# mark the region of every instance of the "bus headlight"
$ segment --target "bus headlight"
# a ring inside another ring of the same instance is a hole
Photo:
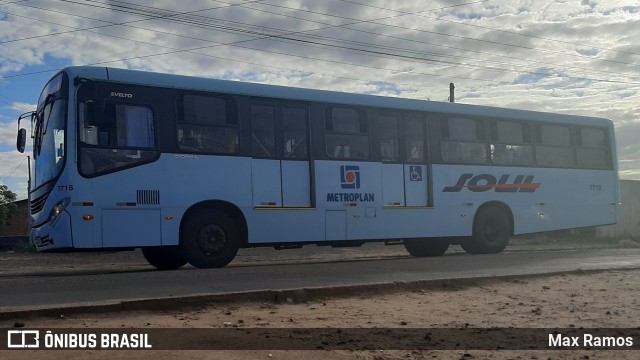
[[[57,219],[64,209],[70,204],[70,200],[69,198],[65,198],[53,207],[50,213],[49,218],[49,223],[51,226],[55,225]]]

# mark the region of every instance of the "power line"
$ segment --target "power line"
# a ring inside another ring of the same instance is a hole
[[[498,29],[486,26],[461,22],[437,17],[413,14],[413,15],[434,20],[447,22],[470,27],[478,28],[525,37],[548,41],[571,45],[578,46],[585,46],[583,44],[540,36],[501,29]],[[351,0],[336,0],[342,2],[356,4],[356,5],[374,8],[382,10],[392,11],[398,13],[404,13],[411,14],[406,12],[394,9],[367,4],[362,3]],[[617,50],[613,48],[600,47],[590,46],[593,48],[599,50],[605,50],[624,54],[640,56],[640,54],[632,52]],[[504,44],[510,46],[510,44]],[[580,56],[585,56],[581,55],[577,55]]]
[[[370,23],[400,29],[428,33],[445,36],[452,36],[474,41],[489,42],[491,41],[460,36],[404,27],[400,26],[381,23],[378,21],[412,15],[423,17],[425,12],[444,9],[464,5],[486,2],[486,0],[479,1],[440,8],[424,10],[415,12],[404,12],[388,9],[387,10],[396,12],[396,15],[367,20],[355,19],[343,16],[293,8],[281,5],[278,5],[261,2],[262,5],[281,8],[319,15],[343,19],[355,22],[346,24],[335,25],[304,31],[306,32],[323,30],[337,27],[344,28],[351,25],[366,23]],[[258,9],[241,4],[240,7],[272,14],[325,25],[329,24],[321,22],[278,13],[270,12],[263,9]],[[575,56],[575,54],[565,54],[556,51],[535,49],[528,47],[523,47],[527,49],[558,54],[565,56]],[[633,66],[640,66],[635,64],[603,59],[594,59],[597,61],[604,61]],[[369,32],[351,28],[347,28],[350,30],[373,34],[377,36],[392,37],[387,35],[373,32]],[[615,73],[605,71],[581,68],[573,66],[575,68],[595,72],[601,72],[611,74]],[[501,45],[519,47],[519,45],[507,44],[499,42],[490,42]],[[455,48],[464,51],[479,52],[474,50]],[[206,19],[210,19],[223,21],[223,19],[204,17]],[[482,52],[494,56],[504,56],[491,53]],[[421,42],[427,44],[442,47],[447,47],[438,45]],[[132,4],[122,1],[117,1],[119,3]],[[407,41],[413,41],[409,39],[397,38]],[[175,22],[178,19],[168,19]],[[191,25],[196,25],[191,19]],[[70,0],[58,0],[70,2]],[[519,60],[525,60],[520,58],[515,58]],[[256,40],[247,40],[251,42]],[[266,28],[272,30],[274,28]],[[144,8],[151,8],[146,6]]]
[[[376,20],[368,21],[368,22],[379,25],[404,30],[408,30],[425,33],[474,41],[519,48],[555,54],[565,56],[578,56],[582,57],[584,56],[573,54],[567,54],[557,51],[533,48],[521,45],[508,44],[500,42],[473,38],[469,37],[432,31],[426,30],[409,28],[401,26],[381,23]],[[640,66],[640,65],[626,62],[603,59],[598,59],[588,58],[591,60],[600,61],[632,66]],[[378,8],[396,12],[403,15],[413,15],[421,17],[426,17],[423,15],[418,14],[420,13],[398,11],[390,9],[377,7]],[[320,15],[327,16],[337,17],[345,19],[351,19],[351,18],[335,15],[311,11],[309,10],[297,10],[299,11],[308,12]],[[279,5],[267,4],[263,5],[279,7],[285,7]],[[355,3],[364,6],[370,6],[365,4]],[[352,24],[346,24],[341,26],[347,26]],[[352,31],[357,29],[348,28]],[[346,0],[337,0],[341,2]],[[435,20],[440,18],[431,18]]]
[[[415,30],[418,31],[445,36],[481,42],[492,44],[537,51],[538,52],[542,52],[574,57],[585,58],[583,55],[574,53],[567,54],[557,51],[545,49],[541,49],[522,45],[510,44],[504,43],[497,41],[478,39],[457,35],[436,32],[423,30]],[[339,1],[351,3],[369,7],[391,11],[398,13],[406,13],[402,11],[379,7],[347,0],[337,0]],[[606,59],[588,58],[591,60],[619,64],[635,66],[640,66],[639,64],[628,63],[620,61]],[[440,21],[444,21],[459,24],[465,24],[467,23],[457,22],[450,20],[443,19],[436,17],[432,17],[421,15],[415,15],[417,16]],[[478,25],[470,24],[466,25],[498,31],[509,32],[509,33],[518,34],[518,33],[494,29],[489,27],[485,27]],[[612,49],[606,49],[609,50],[635,55],[639,55],[639,54],[620,51]],[[544,37],[538,37],[538,38],[552,41],[552,39],[542,38]],[[388,26],[395,27],[394,25],[380,24]],[[530,37],[537,37],[533,35],[530,35]],[[527,36],[525,33],[523,36]],[[578,44],[572,43],[570,43],[576,45]]]
[[[201,49],[215,46],[228,45],[234,45],[234,43],[229,43],[225,44],[217,44],[212,46],[187,49],[183,49],[177,50],[178,52],[185,51],[193,52],[193,50],[197,50]],[[261,38],[266,38],[273,37],[273,34],[268,34],[260,33]],[[141,58],[139,57],[135,57],[131,58],[115,60],[111,60],[107,62],[110,62],[122,60],[127,60],[137,58]],[[49,71],[40,71],[27,73],[24,75],[28,75],[45,72]],[[174,49],[174,48],[163,46],[162,45],[146,43],[147,44],[161,47]],[[123,39],[127,39],[126,38],[105,34],[99,33],[99,34],[118,38]],[[164,55],[176,52],[175,50],[170,52],[157,54],[158,55]],[[313,31],[316,29],[311,29],[313,30],[309,30],[297,32],[289,32],[292,33],[301,33],[309,31]],[[86,31],[93,32],[87,28],[83,29],[77,29]],[[207,54],[195,53],[199,55],[207,56]],[[42,10],[53,11],[49,9],[45,9],[37,8]],[[141,41],[128,39],[127,40],[139,42]],[[150,57],[150,55],[145,55],[141,57]],[[12,76],[5,76],[8,77],[14,77],[18,75],[14,75]],[[57,24],[56,25],[66,26],[67,25]],[[199,40],[206,41],[208,40],[200,39]],[[54,11],[59,13],[61,11]],[[72,14],[75,16],[80,16],[78,15]],[[72,15],[71,13],[66,15]],[[172,34],[178,36],[180,35],[174,34]],[[239,42],[245,42],[244,40]],[[242,5],[241,3],[237,5]],[[102,19],[98,21],[103,21]],[[369,45],[368,43],[364,45]],[[104,63],[103,61],[99,63]],[[350,65],[355,65],[354,63]],[[431,75],[436,75],[435,73]],[[469,77],[465,79],[470,79]],[[323,61],[322,59],[319,60]]]
[[[461,63],[425,58],[419,58],[415,56],[408,56],[399,54],[380,51],[373,51],[351,47],[306,40],[309,44],[314,44],[332,47],[337,47],[346,50],[365,52],[369,52],[375,55],[391,57],[403,57],[410,60],[436,62],[458,67],[477,68],[493,71],[505,72],[503,68],[497,68],[490,66],[485,66]],[[222,31],[238,32],[244,35],[248,33],[253,36],[263,36],[280,40],[304,42],[305,40],[288,38],[283,37],[282,35],[266,34],[262,32],[245,29],[226,27],[226,29],[218,26],[216,29]],[[583,76],[574,76],[554,74],[554,76],[566,78],[571,78],[579,80],[600,81],[604,82],[630,84],[636,84],[635,82],[607,79],[603,79],[591,78]],[[203,25],[192,20],[181,20],[177,17],[169,17],[163,16],[164,20],[174,21],[178,21],[182,23],[188,23],[193,26],[210,27],[210,24]],[[547,72],[524,71],[511,69],[510,72],[525,73],[534,75],[549,76]],[[356,44],[356,42],[324,37],[314,36],[316,38],[327,39],[331,41],[335,41]],[[460,56],[437,53],[432,55],[457,58],[469,58]],[[372,47],[384,48],[386,47],[367,43],[357,43],[357,45]],[[386,46],[387,49],[409,52],[416,52],[413,50],[398,48],[393,48]],[[154,14],[160,13],[167,10],[144,6],[144,8],[149,8],[154,9]],[[298,34],[305,32],[316,31],[319,29],[313,29],[289,33]],[[232,46],[235,44],[248,41],[256,41],[254,39],[224,44]],[[519,65],[500,62],[496,63],[500,65],[518,66]],[[343,27],[349,24],[342,24],[340,25],[332,25],[328,27]],[[252,8],[242,5],[239,6],[259,11],[264,11],[264,10]],[[280,29],[261,27],[269,30],[284,31]],[[371,20],[356,20],[359,22],[371,22]],[[395,17],[411,14],[405,12]],[[321,22],[304,19],[300,20],[321,23]],[[233,22],[232,23],[248,26],[248,24]],[[205,17],[208,19],[221,20],[215,18]],[[276,14],[277,15],[292,17],[288,15]],[[128,13],[131,7],[126,7]],[[61,1],[76,3],[68,0]],[[491,60],[479,60],[485,62],[487,62]],[[129,4],[128,3],[119,1],[119,3]],[[382,36],[386,36],[383,34],[376,34]],[[270,3],[265,5],[272,6]],[[140,14],[139,9],[136,13]],[[181,35],[174,34],[176,37]]]
[[[373,23],[377,23],[378,20],[422,13],[430,10],[426,10],[415,13],[404,12],[398,15],[370,20],[363,20],[355,19],[329,14],[320,13],[307,10],[300,10],[277,5],[263,3],[263,5],[285,8],[317,14],[355,21],[355,23],[361,23],[366,22]],[[326,23],[295,17],[288,15],[270,12],[261,9],[257,9],[244,5],[240,5],[240,7],[258,11],[265,12],[281,16],[284,16],[306,21],[327,25]],[[608,79],[600,79],[588,78],[584,76],[578,77],[564,76],[557,74],[557,76],[574,78],[580,80],[588,80],[609,82],[618,83],[627,83],[636,84],[633,82],[623,81]],[[203,24],[196,22],[197,20],[190,19],[184,20],[177,18],[167,19],[170,21],[178,21],[182,23],[187,23],[193,26],[205,27],[207,28],[212,26],[209,23]],[[354,24],[354,23],[349,24],[331,25],[323,28],[287,33],[286,35],[305,33],[313,31],[323,30],[328,28],[343,27]],[[497,71],[503,71],[503,69],[499,69],[467,64],[461,64],[462,67],[474,67]],[[311,36],[317,38],[327,39],[342,42],[347,42],[339,39],[315,36],[306,34],[306,36]],[[606,72],[607,71],[589,70],[587,71],[607,73],[609,75],[623,75],[625,74]],[[547,73],[539,73],[528,71],[518,71],[521,73],[531,73],[535,75],[540,75],[547,76]],[[361,45],[380,48],[382,46],[366,43],[358,43]],[[285,30],[266,27],[258,27],[260,28],[269,30],[283,31]],[[239,31],[245,35],[250,30],[240,30],[236,29],[231,29],[231,31]],[[235,42],[231,44],[226,44],[232,46],[237,43],[250,41],[254,41],[257,39],[251,39],[249,40]],[[281,39],[283,34],[278,35],[271,35],[270,38]],[[438,53],[436,55],[448,57],[455,57],[455,55],[450,55]],[[208,17],[203,18],[211,20],[225,21],[221,19]],[[248,24],[229,21],[227,21],[232,23],[246,26]],[[387,36],[387,35],[376,33],[371,33],[380,36]],[[122,1],[117,1],[120,3],[129,4],[129,3]],[[414,50],[400,49],[402,51],[412,51]],[[516,64],[509,64],[511,66],[520,66]],[[350,30],[357,31],[363,31],[349,28]],[[216,27],[216,29],[223,31],[220,27]],[[450,61],[448,65],[454,65]],[[502,65],[507,64],[502,61]],[[584,71],[588,69],[580,68]],[[431,59],[431,61],[439,61]],[[64,1],[71,1],[69,0],[61,0]],[[464,58],[471,59],[466,57],[460,57]],[[472,60],[477,61],[477,58]],[[490,61],[488,60],[480,60],[483,61]],[[389,26],[385,24],[380,25]],[[144,8],[150,8],[149,6]],[[347,41],[353,43],[353,41]],[[359,51],[363,51],[361,48]],[[376,55],[382,55],[381,53]],[[429,58],[424,60],[430,60]],[[578,68],[574,66],[573,68]],[[296,41],[296,39],[292,40]],[[291,40],[293,39],[286,39]]]
[[[11,173],[3,178],[0,179],[0,183],[4,182],[7,179],[13,175],[13,174],[24,162],[27,158],[25,155],[22,160],[11,172]]]
[[[266,0],[253,0],[237,4],[229,4],[225,6],[209,8],[184,12],[174,12],[167,14],[151,16],[147,15],[148,17],[144,19],[140,19],[121,23],[115,23],[93,18],[86,17],[79,15],[66,13],[64,12],[51,9],[41,8],[33,5],[17,4],[17,5],[48,11],[59,13],[67,15],[80,17],[110,23],[106,25],[97,26],[86,28],[75,28],[74,30],[40,35],[8,40],[0,41],[0,45],[16,42],[66,34],[110,27],[126,25],[139,22],[154,20],[185,15],[199,12],[219,9],[251,3],[260,2]],[[44,20],[31,18],[31,17],[3,12],[3,13],[26,18],[34,20],[43,21],[51,24],[65,26],[65,25],[60,24]],[[72,1],[58,0],[60,1],[74,3]],[[87,5],[80,3],[75,3],[81,5]],[[20,2],[17,1],[10,4]]]
[[[506,55],[500,55],[486,51],[472,50],[444,45],[442,44],[436,44],[418,40],[404,38],[368,31],[351,28],[347,28],[350,30],[393,39],[417,43],[463,51],[484,54],[492,56],[499,56],[505,58],[524,61],[531,63],[543,64],[548,66],[550,64],[558,66],[558,64],[540,61],[533,61],[529,59],[518,58]],[[500,65],[521,66],[517,64],[502,62],[498,62],[486,59],[480,59],[439,53],[435,53],[441,56],[450,57],[456,57],[466,59],[472,59],[473,61],[488,62],[493,62]],[[576,69],[583,70],[595,73],[601,73],[609,75],[626,76],[631,76],[627,74],[615,73],[608,71],[589,69],[581,67],[573,66],[569,69]],[[245,8],[269,13],[281,16],[289,17],[320,24],[327,24],[322,22],[300,18],[293,16],[266,11],[262,9],[258,9],[247,6],[240,6]],[[271,6],[299,11],[336,17],[343,19],[352,19],[341,16],[337,16],[292,8],[284,6],[264,3],[261,5]],[[338,27],[344,27],[351,24],[342,24]],[[410,30],[415,30],[410,28],[401,27],[399,28]],[[404,15],[410,15],[415,14],[405,12]],[[538,73],[538,75],[544,75],[546,74]],[[553,68],[557,73],[559,71]]]
[[[28,108],[16,103],[19,103],[19,101],[8,97],[3,95],[0,95],[0,97],[7,99],[14,102],[10,102],[0,99],[0,102],[11,106],[19,108],[25,111],[31,111],[34,109]]]
[[[208,56],[228,61],[239,61],[239,59],[233,59],[216,56],[212,56],[195,52],[191,49],[176,49],[161,45],[149,43],[145,43],[150,45],[162,47],[175,50],[168,53],[155,54],[147,55],[125,59],[111,60],[107,62],[121,61],[162,55],[171,53],[188,52],[203,56]],[[311,57],[307,57],[271,51],[267,51],[263,49],[257,49],[240,46],[236,47],[245,48],[258,51],[269,52],[287,56],[293,56],[305,58],[320,61],[326,61],[348,65],[366,67],[361,65],[351,63],[341,62],[333,60],[321,59]],[[264,37],[258,39],[271,39],[287,41],[300,41],[300,39],[288,39],[284,37],[280,37],[277,35],[263,33]],[[365,79],[360,78],[356,79],[347,77],[341,77],[322,74],[318,74],[320,75],[361,81]],[[260,66],[264,66],[266,65],[244,61],[240,61],[249,64]],[[219,43],[213,46],[221,46],[224,45],[234,46],[234,43],[226,44]],[[295,70],[270,66],[265,66],[267,67],[276,68],[289,71],[295,71]],[[319,42],[312,45],[319,46],[325,46],[327,45]],[[193,48],[196,50],[213,47],[211,46]],[[378,68],[379,70],[394,71],[398,71],[392,69]],[[119,38],[143,43],[137,40],[127,39],[129,38],[120,37]],[[447,76],[445,75],[425,74],[423,75],[436,76]],[[342,25],[332,26],[335,27],[344,27],[352,24]],[[253,41],[257,40],[252,38],[251,40],[244,40],[239,42]],[[192,39],[197,40],[212,42],[207,40],[194,38]],[[620,82],[622,83],[637,84],[633,82]],[[314,38],[320,38],[331,39],[333,38],[321,37],[316,37]],[[165,33],[177,36],[184,36],[170,33]],[[97,33],[106,36],[114,36],[112,35]],[[397,50],[408,51],[407,49],[395,49]],[[317,29],[313,29],[305,31],[317,31]],[[146,18],[142,20],[137,20],[135,22],[147,20]],[[77,29],[79,32],[87,29]],[[464,78],[464,79],[475,80],[479,79]],[[47,71],[40,71],[36,73],[49,72]],[[344,41],[340,39],[334,39],[332,40]],[[376,67],[365,66],[369,68],[376,68]],[[273,6],[270,4],[263,4],[269,6]],[[286,31],[281,29],[275,29],[281,31]],[[350,29],[356,31],[360,31],[362,30]],[[387,47],[387,49],[394,49],[391,47]],[[119,24],[113,24],[112,26],[116,26]],[[368,45],[365,43],[360,43],[363,45]],[[105,63],[105,62],[95,63],[96,64]],[[370,45],[379,46],[379,45],[370,44]],[[97,20],[101,22],[105,20]],[[247,31],[242,29],[237,28],[240,30]],[[591,81],[595,79],[587,79]],[[245,6],[241,6],[244,7],[251,9]],[[250,24],[244,24],[250,26]],[[285,35],[289,35],[287,32]],[[470,51],[469,49],[464,51]],[[447,55],[441,54],[439,54],[445,56]],[[87,65],[93,65],[92,63]],[[575,78],[574,76],[569,78]],[[346,51],[347,47],[344,48]],[[161,20],[160,17],[157,18]],[[393,56],[398,56],[397,54]],[[404,40],[411,41],[406,39]],[[212,19],[216,18],[209,18]]]
[[[382,56],[403,58],[416,61],[434,61],[444,63],[453,66],[461,67],[482,68],[495,71],[500,71],[504,72],[504,70],[491,67],[481,67],[476,65],[472,65],[439,60],[421,58],[414,56],[409,56],[379,51],[374,51],[333,44],[329,44],[316,41],[305,40],[286,37],[282,36],[282,34],[272,34],[244,29],[227,27],[227,29],[217,29],[223,31],[225,30],[239,32],[243,34],[249,33],[254,36],[265,36],[262,38],[273,38],[280,40],[299,42],[306,43],[310,45],[315,45],[335,47],[345,50],[364,52]],[[154,56],[165,55],[178,52],[191,52],[200,55],[207,56],[207,54],[196,53],[192,51],[224,45],[233,46],[238,43],[250,41],[254,41],[256,39],[251,39],[223,44],[219,43],[215,45],[188,49],[175,50],[175,48],[168,47],[156,44],[147,43],[147,44],[172,49],[173,51],[137,57],[99,62],[102,63],[118,61],[122,61],[139,58],[144,58]],[[605,79],[598,79],[582,77],[561,76],[582,80],[601,81],[615,83],[635,84],[637,83]],[[157,17],[176,22],[176,16],[172,16],[170,17],[165,14]],[[303,31],[285,33],[286,35],[303,33],[312,31],[316,31],[319,29],[312,29]],[[385,48],[378,45],[363,43],[359,43],[358,45]],[[544,75],[549,75],[545,73],[533,73],[530,71],[518,71],[521,73]],[[347,42],[342,40],[316,36],[316,38],[322,38],[340,42]],[[156,14],[157,14],[168,10],[154,8]],[[391,50],[408,51],[414,51],[406,49],[397,48]],[[340,25],[333,25],[330,27],[342,27],[346,24]],[[285,31],[281,29],[266,28],[270,30]],[[369,22],[372,20],[357,20],[361,22]],[[117,37],[117,36],[99,33],[106,36]],[[121,37],[117,38],[133,41],[137,41]],[[439,54],[437,55],[451,57],[451,55]],[[395,17],[409,15],[405,13]],[[220,20],[214,18],[204,17],[208,19]],[[324,59],[315,59],[322,61],[328,61]],[[66,2],[76,3],[75,2],[67,0]],[[297,55],[284,54],[290,56],[295,56]],[[251,26],[247,24],[239,23],[240,24]],[[180,20],[184,23],[186,20]],[[191,19],[189,23],[194,22]],[[177,36],[182,36],[175,34],[171,34]],[[78,29],[81,30],[88,30],[86,29]],[[207,41],[203,39],[198,40]],[[469,78],[467,79],[476,80]],[[152,7],[144,7],[148,8]],[[191,24],[195,25],[199,24]]]

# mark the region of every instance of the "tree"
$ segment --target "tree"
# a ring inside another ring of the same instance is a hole
[[[17,210],[17,206],[15,203],[16,198],[16,194],[9,190],[7,186],[3,184],[0,184],[0,226],[4,226],[8,225],[9,220]]]

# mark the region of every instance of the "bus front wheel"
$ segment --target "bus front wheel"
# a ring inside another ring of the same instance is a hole
[[[142,247],[142,253],[145,259],[153,266],[160,270],[175,270],[181,267],[187,263],[182,254],[178,246],[156,246],[152,247]]]
[[[474,222],[473,231],[473,236],[461,243],[462,248],[467,252],[471,254],[493,254],[498,253],[505,249],[509,241],[511,234],[511,228],[510,221],[506,213],[502,210],[496,207],[489,207],[482,210],[478,213]]]
[[[449,246],[449,241],[445,238],[423,239],[417,238],[419,239],[406,239],[403,241],[405,248],[412,256],[417,257],[430,257],[439,256],[445,253]]]
[[[210,210],[206,211],[200,211],[190,216],[184,224],[181,242],[181,246],[184,258],[192,265],[199,268],[218,268],[223,267],[232,261],[236,255],[239,247],[239,233],[236,223],[226,213],[216,210]]]

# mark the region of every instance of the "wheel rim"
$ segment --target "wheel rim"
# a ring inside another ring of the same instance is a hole
[[[198,233],[197,242],[198,247],[201,252],[206,255],[215,255],[221,253],[224,249],[226,245],[227,241],[227,237],[225,232],[223,228],[215,224],[207,224],[200,229]]]
[[[488,243],[493,243],[497,240],[500,235],[500,227],[494,221],[488,220],[490,221],[485,222],[484,226],[482,229],[482,235]]]
[[[491,220],[486,221],[482,229],[482,234],[486,242],[491,244],[495,243],[499,241],[502,235],[501,225],[499,221]]]

